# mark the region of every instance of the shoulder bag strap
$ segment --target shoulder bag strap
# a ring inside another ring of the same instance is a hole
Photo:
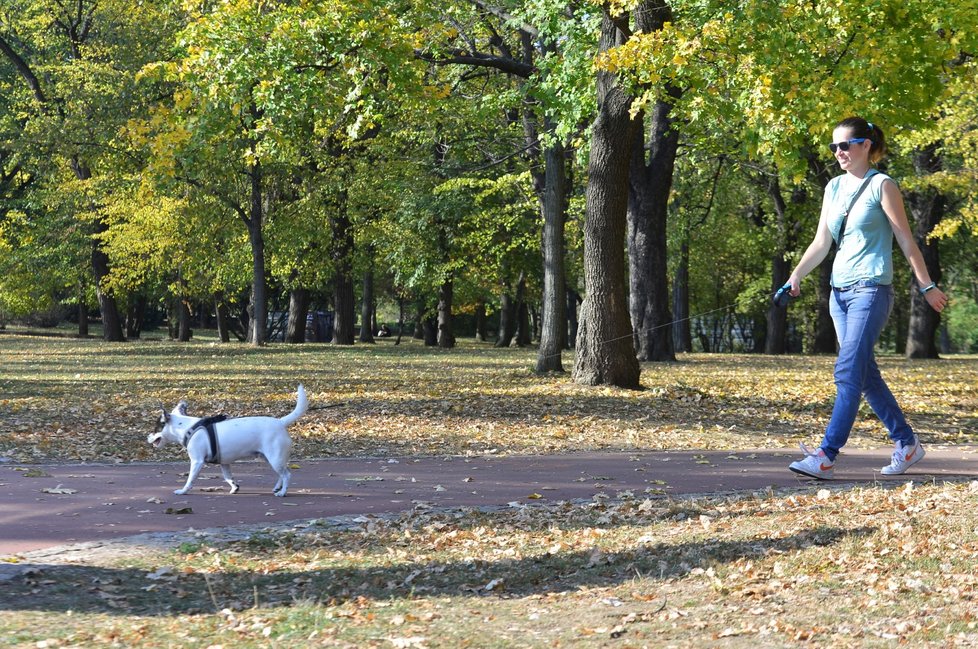
[[[840,247],[845,233],[848,217],[851,210],[860,196],[866,188],[872,179],[876,174],[875,170],[871,170],[851,200],[849,205],[845,211],[836,242],[836,248]]]

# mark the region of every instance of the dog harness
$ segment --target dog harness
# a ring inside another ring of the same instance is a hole
[[[195,434],[201,430],[205,431],[208,437],[210,449],[209,455],[205,457],[205,462],[209,464],[221,464],[220,457],[220,452],[214,424],[224,421],[228,419],[227,415],[221,414],[204,418],[200,420],[192,427],[186,431],[182,444],[186,448]]]

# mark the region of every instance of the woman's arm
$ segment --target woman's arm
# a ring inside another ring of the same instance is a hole
[[[923,257],[912,235],[906,213],[902,196],[896,184],[890,181],[884,181],[882,187],[882,195],[881,204],[890,223],[897,242],[909,263],[919,286],[924,287],[930,285],[932,282]],[[924,293],[925,300],[935,311],[940,312],[946,307],[948,297],[937,287]]]
[[[815,236],[792,273],[788,280],[792,287],[790,294],[797,297],[800,293],[800,281],[823,261],[831,249],[833,240],[827,222],[825,201],[823,199],[823,206]]]

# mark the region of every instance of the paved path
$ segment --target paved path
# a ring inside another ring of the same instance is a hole
[[[115,540],[142,533],[167,532],[312,519],[351,514],[381,514],[423,507],[489,506],[593,498],[598,492],[612,496],[628,490],[638,497],[777,488],[810,484],[786,469],[787,464],[801,455],[796,451],[759,450],[732,452],[679,452],[583,453],[537,456],[496,456],[412,458],[343,458],[297,461],[288,497],[273,498],[274,473],[261,461],[238,463],[232,468],[242,490],[231,497],[217,467],[205,468],[190,494],[178,497],[171,492],[184,483],[188,463],[0,465],[0,558],[66,544]],[[884,478],[877,470],[888,462],[890,449],[846,451],[837,464],[834,484],[978,478],[978,447],[932,447],[927,447],[927,457],[904,477]]]

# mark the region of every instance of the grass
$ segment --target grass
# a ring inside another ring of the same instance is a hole
[[[413,339],[395,348],[391,341],[345,348],[323,345],[251,347],[203,339],[184,345],[162,340],[114,344],[93,340],[47,339],[0,334],[0,455],[22,462],[179,459],[179,448],[160,455],[141,442],[153,427],[161,405],[168,409],[185,398],[191,413],[284,414],[293,407],[296,384],[304,383],[314,407],[293,430],[296,458],[348,455],[503,453],[546,453],[588,449],[676,448],[721,449],[792,447],[800,440],[817,441],[829,415],[834,394],[831,357],[774,357],[735,355],[686,355],[679,363],[644,365],[641,391],[576,386],[565,376],[538,376],[532,372],[535,351],[466,343],[451,351],[426,348]],[[896,396],[925,442],[972,442],[978,438],[978,361],[974,356],[915,362],[891,356],[879,360]],[[885,444],[885,432],[868,410],[857,424],[851,443],[859,447]]]
[[[416,511],[393,517],[362,517],[341,526],[324,520],[269,530],[234,543],[182,542],[163,552],[139,551],[64,565],[37,565],[0,587],[0,646],[143,646],[517,647],[894,646],[966,647],[978,644],[978,577],[974,575],[977,482],[751,493],[734,497],[613,499],[486,511]],[[192,412],[283,413],[291,409],[296,383],[302,381],[316,406],[294,429],[298,458],[337,454],[558,452],[581,449],[779,447],[817,438],[832,406],[831,358],[692,355],[675,364],[643,366],[643,391],[579,387],[564,377],[534,375],[532,350],[497,350],[470,342],[453,351],[427,349],[418,344],[249,348],[204,340],[185,345],[156,340],[111,346],[94,340],[47,339],[0,335],[0,455],[23,462],[157,459],[143,442],[160,404],[187,398]],[[976,441],[978,359],[970,356],[923,362],[885,356],[879,363],[912,422],[927,442]],[[859,420],[853,444],[884,444],[881,426],[868,413]]]

